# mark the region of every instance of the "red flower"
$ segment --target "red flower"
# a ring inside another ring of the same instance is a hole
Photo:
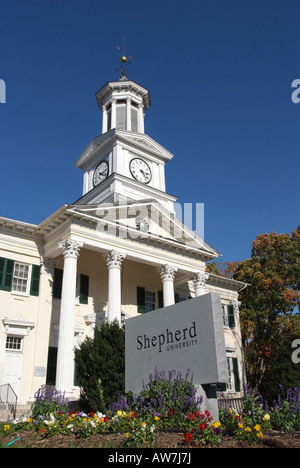
[[[192,414],[190,413],[189,412],[188,417],[190,420],[194,420],[195,418],[196,417]]]
[[[172,417],[174,415],[174,411],[175,410],[171,409],[170,408],[169,413]]]
[[[89,415],[89,417],[94,417],[95,415],[95,413],[94,412],[90,412]]]
[[[185,442],[191,442],[192,440],[192,434],[190,433],[185,433],[184,436]]]
[[[104,418],[104,422],[108,422],[109,420],[109,419],[106,415]]]
[[[203,430],[207,428],[207,423],[203,423],[205,424],[199,424],[200,429]]]

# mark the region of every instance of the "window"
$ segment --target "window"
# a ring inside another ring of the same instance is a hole
[[[83,275],[82,274],[77,277],[76,296],[77,301],[81,304],[88,304],[89,286],[89,276]],[[63,274],[63,270],[55,268],[54,274],[53,287],[53,297],[61,299],[62,289]]]
[[[162,308],[163,306],[163,295],[162,291],[158,291],[157,293],[153,291],[147,290],[143,287],[137,287],[137,309],[138,313],[144,313],[149,312],[156,309],[157,308]]]
[[[116,106],[116,128],[119,129],[126,129],[126,101],[124,100],[118,100]]]
[[[234,309],[233,305],[222,305],[223,317],[223,323],[225,327],[234,328],[235,326],[235,320]]]
[[[12,286],[12,292],[18,292],[26,294],[28,293],[29,279],[30,270],[30,266],[26,264],[15,262],[14,267]]]
[[[239,392],[241,391],[239,372],[238,360],[237,358],[232,356],[233,352],[227,352],[227,356],[228,376],[228,380],[227,384],[219,384],[217,387],[218,391]]]
[[[228,375],[228,381],[226,390],[229,391],[233,391],[234,387],[233,377],[234,377],[233,373],[233,369],[232,358],[228,358],[227,356]]]
[[[4,258],[0,258],[0,290],[23,294],[28,294],[32,295],[37,296],[39,295],[40,273],[40,265],[32,265],[26,264],[9,259]]]
[[[11,336],[7,336],[6,343],[6,350],[10,350],[21,351],[22,349],[22,338],[20,337]]]
[[[156,309],[155,292],[145,290],[145,312],[149,312],[154,310]]]

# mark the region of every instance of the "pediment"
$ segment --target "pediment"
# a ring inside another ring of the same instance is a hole
[[[77,205],[69,206],[68,211],[75,218],[77,215],[83,223],[85,218],[90,225],[93,220],[100,234],[116,236],[127,238],[131,241],[138,241],[150,243],[168,250],[185,252],[190,255],[203,257],[207,260],[219,257],[220,254],[172,214],[165,209],[154,200],[144,200],[144,201],[125,203],[92,205]]]
[[[75,164],[79,168],[83,168],[91,162],[94,158],[100,152],[109,146],[119,141],[128,147],[132,147],[132,149],[138,150],[145,152],[166,162],[172,159],[173,155],[149,136],[145,134],[141,134],[125,130],[113,129],[106,133],[98,136],[93,139],[78,159]]]

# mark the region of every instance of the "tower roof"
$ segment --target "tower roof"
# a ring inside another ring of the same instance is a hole
[[[96,93],[96,97],[99,109],[102,110],[103,106],[113,93],[117,93],[119,94],[124,91],[131,92],[142,98],[143,103],[144,107],[144,110],[146,110],[150,107],[151,103],[150,98],[150,91],[137,83],[131,80],[127,80],[112,81],[108,82]]]

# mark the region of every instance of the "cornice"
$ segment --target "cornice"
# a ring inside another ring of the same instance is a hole
[[[131,80],[126,80],[124,81],[112,81],[107,83],[96,93],[96,97],[99,109],[102,111],[103,105],[106,97],[110,95],[115,91],[129,91],[139,95],[142,99],[145,111],[151,106],[150,95],[150,91],[137,83]]]

